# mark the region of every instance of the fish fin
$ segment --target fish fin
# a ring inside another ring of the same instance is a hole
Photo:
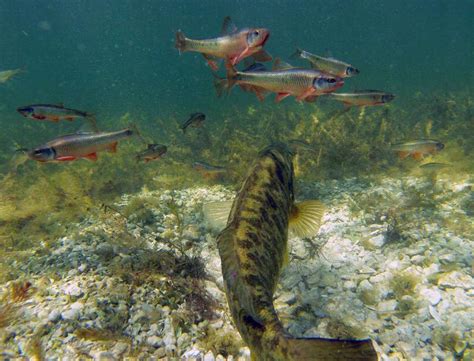
[[[404,151],[398,151],[398,155],[400,159],[404,159],[408,157],[410,154],[410,152]]]
[[[86,118],[89,122],[92,129],[95,133],[98,133],[99,131],[99,129],[97,125],[97,122],[95,114],[90,113],[86,113]]]
[[[237,64],[242,60],[248,56],[252,54],[250,54],[250,50],[247,46],[239,55],[232,57],[229,59],[231,63],[233,66]]]
[[[412,153],[412,156],[415,160],[420,161],[424,158],[424,156],[422,152],[416,152]]]
[[[72,156],[62,156],[64,157],[59,157],[54,160],[58,161],[72,161],[77,159],[76,157]]]
[[[223,79],[219,77],[214,73],[212,73],[214,77],[214,86],[216,90],[217,96],[220,97],[225,93],[226,93],[230,90],[229,83],[227,79]],[[184,133],[184,128],[183,131]]]
[[[262,62],[272,61],[272,57],[266,50],[262,49],[257,52],[253,54],[252,53],[252,57],[257,61]]]
[[[117,148],[118,142],[116,142],[112,143],[109,147],[109,151],[113,153],[116,153],[117,152]]]
[[[230,16],[226,16],[223,21],[222,27],[221,30],[221,35],[230,35],[236,33],[238,28],[237,27],[233,22]]]
[[[306,99],[308,97],[314,95],[314,89],[315,88],[311,87],[308,89],[302,94],[295,99],[298,101],[302,101]]]
[[[176,35],[175,48],[178,49],[178,50],[180,54],[186,51],[186,38],[184,34],[181,30],[177,30]]]
[[[93,161],[97,161],[97,153],[93,153],[83,156],[83,158]]]
[[[297,48],[295,52],[291,55],[290,56],[291,59],[301,58],[301,57],[303,50],[299,48]]]
[[[295,67],[283,61],[279,58],[276,58],[273,64],[272,69],[274,71],[281,70],[285,70],[294,68]]]
[[[318,95],[313,95],[306,97],[304,100],[304,101],[312,103],[312,102],[316,102],[316,101],[318,97]]]
[[[233,200],[229,201],[224,201],[207,203],[203,205],[203,212],[204,218],[209,228],[216,230],[221,230],[225,227],[233,204]]]
[[[341,361],[347,360],[356,361],[378,361],[379,357],[375,348],[372,340],[368,339],[362,340],[343,340],[335,339],[313,338],[295,338],[287,337],[286,340],[288,344],[288,352],[292,359],[300,361],[324,360]]]
[[[280,102],[287,97],[290,96],[290,93],[278,93],[275,99],[275,102],[278,103]]]
[[[227,75],[226,73],[227,81],[227,88],[230,90],[236,82],[238,76],[238,72],[237,71],[231,63],[226,63],[226,67]]]
[[[295,203],[290,215],[289,226],[289,230],[296,236],[301,238],[315,236],[319,229],[321,223],[321,219],[324,213],[324,205],[320,201],[314,200],[308,200],[301,202]]]
[[[216,71],[219,69],[219,65],[217,61],[218,59],[218,58],[211,56],[207,54],[202,53],[203,56],[206,60],[208,64],[211,69],[211,70]]]
[[[247,72],[251,71],[255,72],[260,71],[265,71],[267,70],[264,64],[254,62],[243,70],[243,72]]]
[[[265,89],[260,87],[254,86],[253,89],[259,101],[262,102],[265,100],[266,92],[266,90]]]

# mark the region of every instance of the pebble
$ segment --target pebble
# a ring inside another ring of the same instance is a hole
[[[462,288],[468,290],[474,288],[474,281],[472,277],[466,274],[462,273],[458,271],[453,271],[442,276],[438,281],[438,286],[442,288]]]
[[[55,309],[51,311],[48,316],[48,321],[52,322],[56,322],[56,321],[60,320],[61,316],[61,312],[59,310]]]
[[[156,348],[161,347],[163,344],[163,339],[157,336],[151,336],[147,338],[147,344]]]
[[[210,351],[208,351],[204,356],[203,361],[215,361],[215,358],[212,352]]]
[[[63,288],[63,292],[67,295],[74,297],[80,297],[83,295],[83,291],[79,285],[75,282],[70,284]]]
[[[377,311],[382,313],[387,312],[391,312],[395,310],[397,306],[397,301],[395,300],[387,300],[385,301],[381,301],[377,306]]]
[[[442,297],[440,291],[437,290],[439,289],[433,288],[426,288],[420,291],[420,296],[421,296],[428,300],[430,304],[434,306],[438,304],[441,300]]]
[[[436,209],[427,217],[416,206],[405,210],[407,222],[401,230],[410,242],[391,243],[387,248],[384,230],[388,221],[384,213],[391,207],[402,207],[407,195],[400,190],[400,180],[386,179],[368,186],[355,179],[307,184],[301,196],[305,200],[321,194],[328,208],[316,242],[326,242],[322,254],[310,258],[300,239],[290,239],[293,251],[302,258],[290,263],[283,272],[275,304],[286,329],[298,336],[327,337],[328,321],[337,314],[353,320],[377,338],[386,360],[392,360],[392,356],[405,354],[410,359],[423,359],[423,354],[448,360],[450,353],[431,343],[434,329],[442,327],[466,334],[473,325],[472,316],[474,292],[473,281],[467,269],[461,269],[469,260],[468,253],[462,250],[472,242],[460,231],[455,235],[433,217],[447,217],[451,214],[443,206],[444,215]],[[167,214],[167,208],[154,207],[153,212],[157,224],[141,229],[131,224],[126,225],[127,231],[140,237],[149,236],[149,240],[138,246],[126,247],[116,244],[109,236],[113,230],[113,216],[101,221],[92,217],[83,223],[83,232],[55,243],[50,253],[30,261],[32,274],[68,265],[58,281],[47,283],[46,290],[29,302],[24,314],[26,323],[15,330],[15,347],[10,343],[7,347],[12,350],[25,347],[26,330],[41,330],[48,319],[51,332],[48,340],[43,339],[46,359],[74,359],[78,342],[74,332],[79,327],[94,329],[117,329],[124,326],[124,335],[133,340],[133,347],[121,338],[104,348],[103,343],[94,341],[81,342],[81,347],[96,359],[111,360],[126,359],[133,348],[140,344],[141,352],[134,356],[139,359],[173,359],[178,356],[183,360],[226,360],[223,356],[199,348],[202,332],[209,327],[235,333],[228,318],[224,317],[226,304],[215,234],[200,226],[202,217],[197,210],[199,202],[229,199],[234,192],[219,186],[215,188],[196,188],[180,191],[149,191],[142,193],[163,203],[166,197],[182,203],[184,238],[192,241],[190,253],[203,256],[209,278],[202,286],[219,305],[216,309],[219,318],[189,326],[184,333],[181,323],[190,320],[184,305],[174,304],[160,286],[145,281],[131,287],[128,277],[140,277],[140,272],[117,276],[115,270],[140,269],[142,259],[164,246],[155,237],[165,232],[174,242],[180,241],[175,217]],[[414,293],[395,300],[389,286],[393,274],[407,269],[417,275],[419,281]],[[375,198],[369,210],[353,210],[348,199],[349,195],[355,199],[364,195]],[[377,290],[379,302],[363,305],[360,292]],[[250,351],[245,346],[232,360],[250,361]],[[460,269],[443,274],[444,265],[459,263]],[[124,196],[117,207],[122,210],[135,195]],[[374,242],[374,250],[364,249],[362,239]],[[418,180],[412,177],[405,187],[420,187]],[[459,198],[448,199],[448,206],[455,208]],[[85,304],[80,302],[70,303],[85,295]],[[442,204],[447,200],[439,193]],[[19,355],[15,350],[12,359]]]
[[[61,313],[61,317],[65,320],[76,320],[79,318],[81,311],[82,310],[84,306],[81,302],[76,302],[72,304],[68,310],[64,311]]]

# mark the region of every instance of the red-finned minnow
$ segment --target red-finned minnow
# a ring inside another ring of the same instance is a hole
[[[90,119],[94,116],[86,112],[69,108],[65,108],[63,105],[45,104],[34,104],[32,105],[24,106],[17,108],[17,111],[25,117],[30,119],[50,121],[57,122],[61,120],[67,120],[72,121],[79,118],[83,119],[87,118]]]
[[[6,83],[7,82],[12,79],[16,75],[25,71],[24,69],[18,68],[19,69],[14,69],[10,70],[0,71],[0,84]]]
[[[215,84],[218,95],[222,94],[224,90],[228,90],[235,84],[240,85],[244,90],[255,92],[259,100],[263,100],[266,92],[272,92],[277,93],[275,101],[279,102],[290,95],[295,96],[297,101],[314,101],[318,95],[332,92],[339,88],[344,84],[344,79],[326,74],[316,70],[310,69],[295,68],[288,64],[281,63],[278,58],[271,71],[266,71],[263,65],[257,63],[252,65],[244,71],[236,71],[230,64],[228,67],[227,79],[216,79]]]
[[[93,161],[97,160],[97,152],[107,150],[112,152],[116,152],[117,144],[119,140],[132,136],[134,132],[129,129],[124,129],[119,131],[111,132],[85,133],[72,134],[59,137],[50,141],[43,145],[28,152],[29,158],[40,162],[63,161],[72,161],[81,158],[85,158]]]
[[[352,93],[333,93],[326,95],[335,100],[342,102],[346,107],[357,106],[369,106],[382,105],[391,101],[395,98],[395,95],[386,92],[375,90],[362,90]]]
[[[137,162],[143,160],[146,164],[150,161],[159,159],[163,157],[167,151],[167,146],[160,144],[148,144],[147,149],[143,150],[136,155]]]
[[[288,260],[288,230],[300,237],[314,236],[318,231],[324,209],[320,201],[310,200],[296,203],[294,195],[294,174],[292,162],[293,154],[285,144],[276,143],[261,151],[232,204],[229,215],[228,202],[206,204],[203,208],[205,216],[212,225],[215,220],[221,220],[223,215],[228,214],[227,224],[217,239],[227,300],[234,324],[251,351],[251,360],[268,361],[302,361],[355,360],[374,361],[378,359],[371,340],[341,340],[317,338],[295,338],[288,333],[280,321],[273,304],[273,297],[283,266]]]
[[[357,75],[360,71],[356,68],[349,64],[336,59],[331,58],[327,58],[312,54],[304,50],[298,49],[291,57],[299,57],[308,60],[313,68],[321,71],[325,73],[329,74],[343,78],[347,77],[351,77]]]
[[[213,39],[195,40],[187,38],[180,30],[176,34],[176,40],[175,47],[181,52],[191,51],[201,53],[207,61],[209,65],[214,71],[218,70],[219,66],[217,62],[218,58],[225,59],[235,65],[245,58],[251,56],[255,57],[257,61],[267,61],[271,60],[271,56],[262,49],[269,37],[269,31],[264,28],[246,28],[239,31],[233,24],[229,16],[224,19],[222,30],[222,36]]]
[[[423,139],[402,143],[395,144],[390,148],[394,151],[397,152],[400,158],[403,159],[410,156],[417,160],[421,160],[427,155],[431,154],[435,154],[440,151],[444,148],[444,144],[436,140]]]
[[[221,166],[213,165],[200,161],[198,161],[193,163],[192,168],[199,172],[200,173],[207,179],[216,179],[220,178],[225,175],[228,171],[227,168]]]
[[[184,134],[186,133],[186,129],[190,126],[194,128],[196,128],[201,127],[206,118],[206,115],[202,113],[198,112],[194,113],[192,113],[189,117],[187,121],[182,124],[181,128]]]

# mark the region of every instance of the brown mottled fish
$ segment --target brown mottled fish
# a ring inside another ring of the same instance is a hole
[[[175,46],[180,53],[189,51],[201,53],[208,63],[212,70],[216,71],[220,67],[217,63],[218,59],[225,59],[233,65],[237,64],[246,57],[252,56],[259,61],[270,61],[271,57],[263,48],[269,36],[269,31],[264,28],[246,28],[239,31],[232,22],[228,15],[224,20],[222,28],[222,36],[211,39],[195,40],[187,38],[180,30],[176,34],[176,41]]]
[[[281,270],[288,258],[288,230],[300,237],[317,234],[324,207],[320,202],[312,200],[296,203],[294,197],[294,175],[292,162],[293,154],[286,144],[276,143],[263,150],[258,156],[231,207],[226,226],[217,238],[228,305],[235,325],[243,339],[251,351],[252,360],[273,361],[294,361],[363,360],[368,361],[377,360],[377,355],[371,340],[341,340],[317,338],[295,338],[286,331],[279,319],[273,304],[274,292],[278,282]],[[204,213],[208,221],[216,226],[228,212],[228,203],[212,203],[204,206]]]

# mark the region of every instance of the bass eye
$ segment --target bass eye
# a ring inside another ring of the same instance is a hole
[[[253,34],[254,36],[258,36],[259,35],[259,31],[257,30],[253,32]]]

